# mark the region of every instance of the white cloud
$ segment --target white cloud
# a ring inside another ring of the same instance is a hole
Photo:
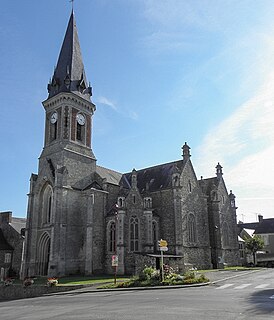
[[[107,106],[111,108],[116,111],[118,111],[118,110],[115,103],[110,100],[107,98],[103,96],[99,96],[97,99],[97,102]]]
[[[209,172],[209,168],[213,168],[218,160],[224,167],[224,177],[228,187],[233,189],[240,203],[239,212],[247,214],[250,210],[270,215],[270,210],[274,217],[274,168],[273,164],[274,150],[274,73],[270,73],[265,83],[255,94],[251,99],[241,106],[228,118],[224,120],[207,134],[197,152],[199,156],[196,167],[197,171],[204,174]],[[211,175],[216,174],[211,171]]]
[[[119,114],[120,114],[125,117],[133,120],[136,121],[139,119],[139,116],[137,112],[130,110],[127,106],[127,111],[125,112],[120,108],[117,107],[116,103],[115,103],[109,99],[103,96],[99,96],[96,102],[107,106],[114,110],[115,111]]]

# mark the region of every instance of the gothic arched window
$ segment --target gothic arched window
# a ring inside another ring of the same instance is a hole
[[[85,132],[86,118],[83,113],[78,113],[76,116],[76,139],[79,141],[84,142],[85,138]]]
[[[190,194],[192,191],[192,185],[190,179],[188,182],[188,187]]]
[[[152,208],[152,199],[149,197],[145,197],[144,200],[144,207],[147,208]]]
[[[187,223],[188,237],[188,241],[192,243],[195,243],[197,239],[196,232],[196,223],[194,214],[189,214],[188,216]]]
[[[120,208],[124,207],[124,197],[119,197],[118,200],[118,207]]]
[[[53,195],[52,188],[49,184],[45,189],[43,194],[42,209],[42,222],[45,223],[50,223],[52,218],[52,213]]]
[[[113,252],[117,251],[116,250],[116,223],[113,221],[112,220],[109,224],[108,231],[108,251]]]
[[[139,220],[136,216],[132,216],[130,219],[130,251],[134,252],[139,251]]]
[[[159,240],[158,233],[158,225],[156,221],[154,219],[152,222],[152,238],[154,250],[154,252],[158,251],[158,238]]]
[[[224,222],[223,225],[222,232],[223,238],[222,236],[223,240],[223,245],[224,247],[229,246],[229,231],[227,222]]]

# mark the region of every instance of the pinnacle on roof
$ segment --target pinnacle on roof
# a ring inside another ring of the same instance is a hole
[[[76,23],[73,10],[72,11],[62,46],[59,56],[56,68],[55,68],[53,76],[48,86],[49,98],[50,98],[61,92],[71,92],[76,94],[86,100],[90,101],[90,96],[92,95],[91,88],[88,83],[86,78],[85,73],[81,52]]]
[[[182,157],[183,155],[183,160],[187,160],[191,157],[190,153],[190,149],[191,149],[187,144],[187,143],[186,141],[182,148],[183,152]]]

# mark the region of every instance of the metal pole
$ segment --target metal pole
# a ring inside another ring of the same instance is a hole
[[[162,283],[164,280],[164,274],[163,259],[163,252],[161,249],[161,269]]]

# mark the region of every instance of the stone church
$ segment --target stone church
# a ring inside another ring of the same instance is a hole
[[[45,131],[44,146],[39,159],[38,174],[31,174],[27,213],[26,240],[23,256],[23,276],[43,275],[56,276],[79,274],[113,273],[112,256],[118,255],[117,273],[122,274],[134,274],[145,264],[159,265],[159,256],[158,239],[165,239],[168,243],[168,250],[165,254],[165,263],[176,266],[182,271],[188,266],[200,268],[216,268],[225,265],[238,265],[238,250],[235,197],[232,192],[228,193],[223,178],[222,168],[219,162],[216,168],[216,177],[198,180],[191,162],[190,147],[185,143],[182,148],[182,159],[172,162],[126,173],[120,173],[98,165],[91,145],[92,129],[92,121],[96,108],[91,99],[92,91],[87,80],[82,59],[74,13],[72,12],[69,21],[57,64],[48,87],[48,98],[42,103],[45,110]]]

